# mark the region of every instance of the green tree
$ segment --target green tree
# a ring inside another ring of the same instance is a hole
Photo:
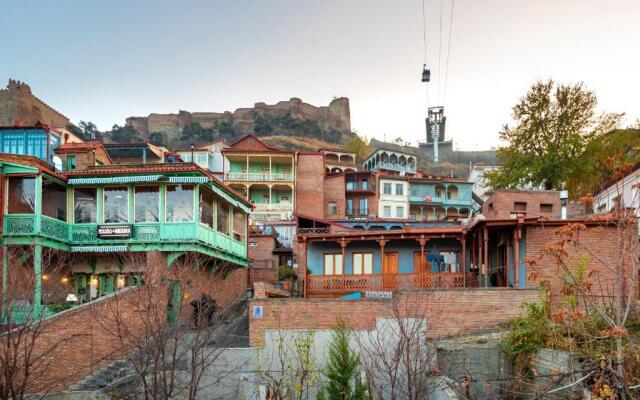
[[[344,147],[350,152],[356,154],[356,162],[359,163],[363,161],[370,154],[371,150],[369,145],[366,139],[354,133],[354,135],[344,143]]]
[[[262,136],[268,135],[273,132],[274,128],[269,119],[260,113],[254,113],[254,131],[257,135]]]
[[[164,146],[167,144],[166,141],[167,137],[165,133],[163,132],[152,132],[149,136],[149,142],[152,144],[159,146]]]
[[[131,126],[121,126],[114,124],[112,128],[111,135],[111,140],[115,142],[119,142],[128,143],[132,142],[141,141],[142,139],[135,128]]]
[[[202,127],[199,123],[195,122],[196,123],[191,123],[183,128],[181,139],[187,141],[202,143],[212,141],[214,138],[214,129],[210,128],[206,128]]]
[[[327,379],[326,386],[321,390],[326,391],[326,399],[331,400],[354,400],[365,399],[366,389],[358,377],[359,356],[352,351],[349,345],[349,340],[351,335],[351,331],[344,320],[339,317],[337,324],[332,333],[332,340],[329,347],[329,358],[326,375]]]
[[[490,185],[495,188],[512,188],[543,185],[545,189],[560,189],[570,178],[582,174],[581,157],[588,143],[596,137],[610,130],[619,122],[621,114],[604,114],[596,117],[595,111],[597,99],[594,93],[586,89],[582,83],[565,85],[550,80],[546,82],[537,82],[512,110],[512,116],[515,122],[514,126],[505,124],[499,135],[506,145],[497,149],[497,156],[502,168],[487,175]]]
[[[102,133],[98,129],[96,125],[92,122],[79,121],[79,126],[86,141],[87,140],[102,140]]]

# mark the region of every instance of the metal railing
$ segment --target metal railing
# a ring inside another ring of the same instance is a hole
[[[293,174],[289,173],[261,172],[226,172],[225,175],[225,180],[236,181],[258,181],[271,182],[275,181],[288,182],[293,182],[294,178]]]
[[[282,204],[284,203],[255,203],[255,210],[258,211],[292,211],[294,206],[290,203]]]

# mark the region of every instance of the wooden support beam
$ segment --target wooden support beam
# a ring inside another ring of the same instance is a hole
[[[37,243],[34,247],[34,273],[35,277],[34,300],[34,316],[39,317],[40,315],[42,299],[42,246]]]
[[[463,273],[463,287],[466,287],[466,237],[464,237],[460,239],[462,245],[461,264],[461,269]]]
[[[519,244],[520,238],[519,231],[519,227],[516,227],[513,232],[514,242],[514,284],[515,287],[518,288],[520,287],[519,282]]]
[[[488,230],[486,226],[486,224],[483,231],[483,236],[484,246],[483,244],[484,257],[483,257],[485,277],[484,282],[484,288],[488,287],[489,273],[488,252],[488,242],[489,244]]]

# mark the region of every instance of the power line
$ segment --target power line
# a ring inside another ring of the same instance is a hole
[[[452,0],[451,7],[450,23],[449,28],[449,33],[447,53],[445,66],[444,83],[444,88],[443,95],[442,104],[444,107],[446,100],[447,87],[448,79],[448,73],[450,53],[451,48],[452,36],[452,28],[453,24],[454,10],[455,0]]]
[[[426,0],[422,0],[422,6],[423,26],[423,34],[424,54],[424,65],[428,64],[427,63],[427,44],[426,23],[426,17],[425,4]]]

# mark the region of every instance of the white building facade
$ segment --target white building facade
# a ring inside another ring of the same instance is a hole
[[[409,214],[409,182],[405,179],[395,179],[391,177],[381,177],[379,183],[378,217],[386,219],[407,219]]]

